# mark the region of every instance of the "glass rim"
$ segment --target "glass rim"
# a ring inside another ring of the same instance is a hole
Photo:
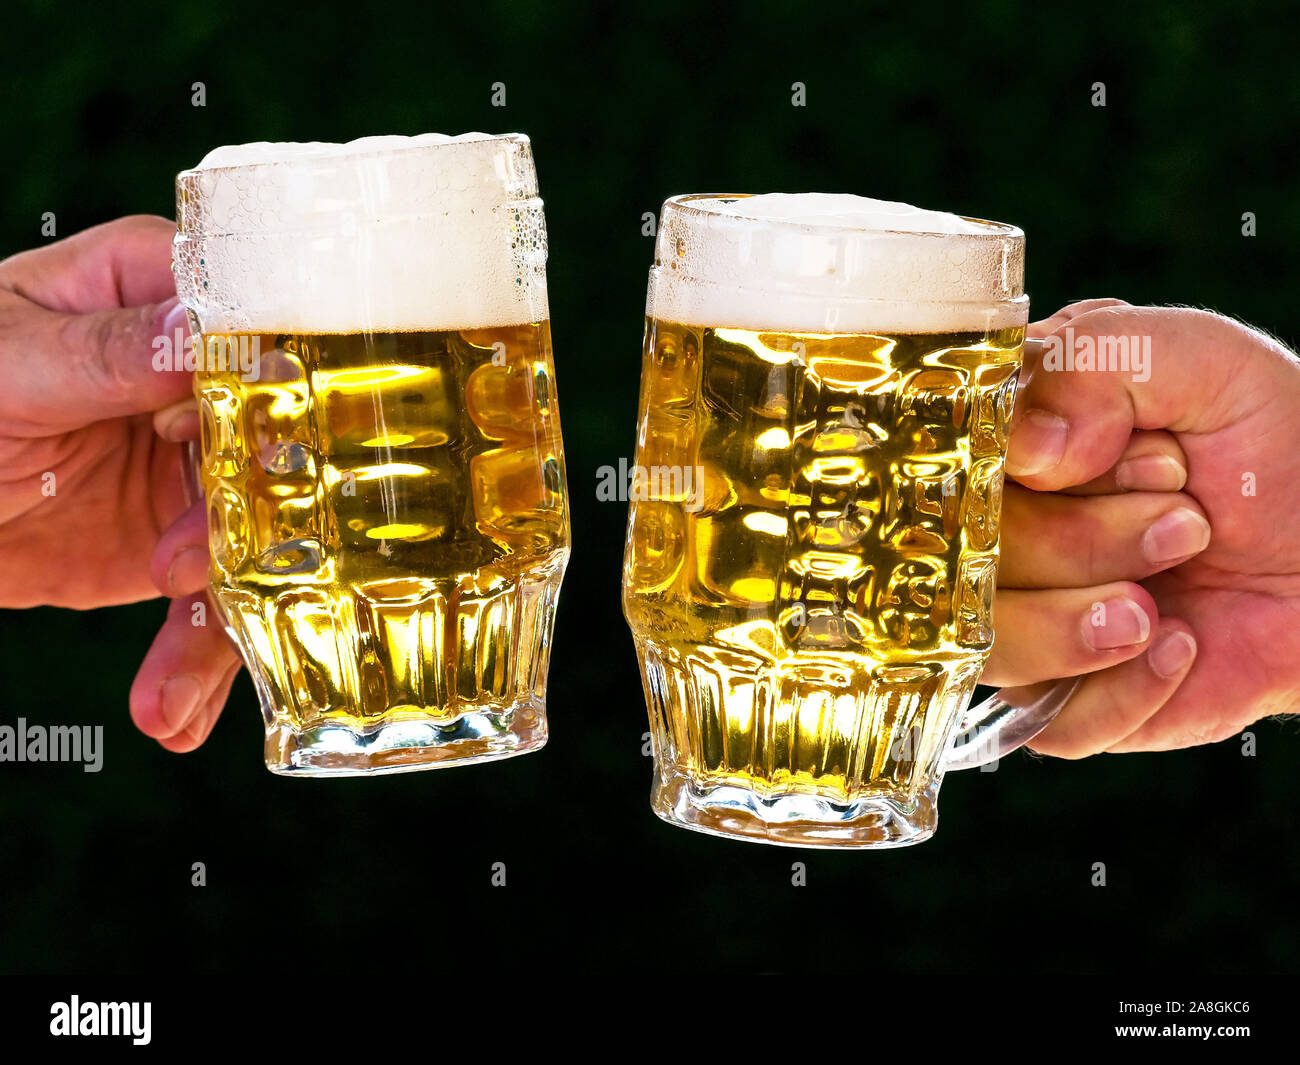
[[[971,233],[945,233],[926,230],[897,229],[875,226],[860,226],[841,224],[821,224],[814,222],[799,222],[782,219],[756,217],[743,214],[726,214],[696,206],[693,201],[709,200],[718,201],[734,201],[752,198],[760,193],[691,193],[673,196],[664,201],[661,214],[671,207],[701,218],[736,219],[760,224],[789,232],[801,232],[816,235],[857,234],[874,234],[915,238],[936,238],[940,240],[968,242],[981,242],[989,240],[1024,240],[1024,231],[1014,225],[971,216],[957,215],[961,219],[987,228],[987,232]]]

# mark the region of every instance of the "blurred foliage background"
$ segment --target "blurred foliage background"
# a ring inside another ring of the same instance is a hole
[[[0,764],[0,969],[7,971],[221,971],[257,963],[385,965],[398,956],[460,967],[513,964],[700,969],[813,967],[839,971],[1295,971],[1300,961],[1300,851],[1293,845],[1300,732],[1293,722],[1261,721],[1255,758],[1236,740],[1192,751],[1059,762],[1015,754],[995,774],[957,773],[945,782],[940,833],[920,848],[877,854],[795,852],[714,840],[664,826],[649,813],[642,688],[618,601],[625,505],[595,501],[596,468],[633,452],[644,290],[652,250],[640,218],[678,192],[848,191],[1017,223],[1028,233],[1028,285],[1038,318],[1072,299],[1107,295],[1209,306],[1259,324],[1295,346],[1300,326],[1290,255],[1300,244],[1295,175],[1300,94],[1284,3],[892,4],[727,3],[386,5],[300,8],[266,3],[85,5],[17,0],[7,6],[0,256],[41,243],[41,213],[56,212],[60,235],[131,212],[173,213],[172,176],[218,144],[260,140],[343,140],[375,133],[522,131],[532,136],[549,223],[551,305],[573,510],[574,551],[561,602],[549,697],[553,740],[543,753],[486,767],[359,781],[282,781],[263,770],[256,697],[243,676],[209,744],[191,756],[171,756],[132,729],[125,705],[132,674],[165,610],[160,601],[86,613],[48,609],[0,612],[0,722],[103,723],[107,756],[98,776],[70,766]],[[507,863],[509,887],[488,887],[494,861]],[[791,887],[791,861],[808,863],[808,887]],[[194,861],[207,863],[208,887],[189,886]],[[1108,887],[1089,886],[1096,861],[1107,863]],[[794,81],[807,84],[807,107],[790,106]],[[1244,211],[1258,215],[1258,236],[1241,236]],[[507,107],[489,105],[495,81],[507,85]],[[1107,107],[1091,106],[1094,82],[1105,82]],[[206,84],[206,107],[191,106],[193,82]]]

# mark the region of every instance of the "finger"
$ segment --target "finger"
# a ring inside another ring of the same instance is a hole
[[[193,503],[160,537],[150,556],[150,575],[155,585],[162,594],[169,597],[188,595],[205,589],[209,581],[209,554],[205,503],[201,500]]]
[[[239,660],[220,623],[218,615],[205,595],[201,593],[177,599],[171,603],[166,619],[144,659],[133,684],[130,695],[130,713],[137,727],[147,735],[160,740],[178,736],[191,726],[208,705],[219,694],[223,678]],[[202,602],[204,624],[196,625],[194,606]]]
[[[1216,688],[1215,680],[1226,680],[1230,686],[1233,679],[1233,667],[1240,664],[1222,665],[1232,654],[1207,642],[1190,662],[1189,679],[1159,711],[1144,721],[1127,735],[1108,746],[1108,753],[1122,753],[1171,750],[1219,742],[1242,732],[1245,721],[1253,719],[1234,714],[1241,707],[1231,699],[1208,694],[1202,671],[1210,677],[1209,690]],[[1271,709],[1285,711],[1287,704],[1278,701]]]
[[[164,439],[174,442],[183,442],[200,439],[200,425],[197,401],[191,395],[155,412],[153,418],[155,432]]]
[[[999,588],[995,598],[995,641],[980,683],[998,686],[1015,686],[1096,672],[1136,656],[1145,651],[1159,618],[1155,602],[1146,590],[1136,583],[1118,582],[1094,588],[1025,591]]]
[[[1207,312],[1188,309],[1117,306],[1086,311],[1049,333],[1045,352],[1019,398],[1019,410],[1013,420],[1006,471],[1032,489],[1053,490],[1094,480],[1116,464],[1128,445],[1133,429],[1167,429],[1177,432],[1211,432],[1232,423],[1266,398],[1256,394],[1270,387],[1244,385],[1239,358],[1260,350],[1260,335],[1235,322]],[[1100,370],[1086,368],[1097,363],[1108,367]]]
[[[1028,745],[1037,752],[1063,758],[1080,758],[1107,750],[1113,750],[1158,713],[1174,693],[1191,668],[1196,652],[1196,644],[1189,625],[1179,620],[1163,618],[1146,654],[1084,678],[1056,719]]]
[[[1045,337],[1071,320],[1090,310],[1109,307],[1125,307],[1130,306],[1126,301],[1115,298],[1098,298],[1073,302],[1062,308],[1046,319],[1030,323],[1027,329],[1027,336],[1038,338]]]
[[[1187,480],[1188,460],[1176,437],[1166,431],[1135,431],[1116,464],[1100,476],[1082,485],[1061,489],[1069,495],[1091,495],[1141,491],[1152,492],[1176,492],[1182,490]]]
[[[1010,484],[1004,492],[1002,515],[1002,548],[998,571],[998,586],[1013,588],[1085,588],[1123,579],[1138,580],[1172,567],[1205,550],[1211,539],[1211,527],[1199,504],[1187,494],[1148,492],[1080,497],[1038,492]]]
[[[6,387],[0,393],[0,411],[11,424],[32,426],[36,432],[63,431],[104,419],[156,411],[193,394],[191,376],[184,368],[184,346],[188,331],[184,309],[174,302],[72,315],[45,310],[22,301],[11,293],[0,292],[0,376]]]
[[[174,753],[187,753],[196,749],[204,743],[210,734],[228,699],[231,688],[242,663],[235,663],[227,671],[215,687],[200,711],[186,728],[179,734],[159,740],[161,746]]]
[[[51,244],[14,255],[0,262],[0,289],[7,289],[49,310],[74,314],[163,302],[176,293],[171,267],[171,245],[177,229],[170,219],[141,215],[122,218],[85,230]]]

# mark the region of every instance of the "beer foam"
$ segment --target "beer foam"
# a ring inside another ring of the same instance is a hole
[[[414,136],[386,135],[365,137],[344,143],[320,142],[255,142],[241,145],[221,146],[207,153],[194,170],[204,170],[269,163],[289,162],[311,158],[333,158],[401,150],[426,146],[493,139],[491,135],[480,133],[470,133],[454,136],[437,133],[427,133]]]
[[[859,196],[808,193],[747,196],[682,196],[667,200],[662,211],[647,301],[647,316],[693,325],[826,333],[845,332],[925,333],[971,331],[1026,324],[1029,305],[1023,294],[1023,232],[1011,226]]]
[[[177,234],[173,247],[173,268],[180,300],[193,311],[203,332],[357,333],[476,328],[541,321],[547,317],[545,224],[528,137],[472,133],[463,135],[377,136],[344,143],[254,143],[216,148],[177,178]]]

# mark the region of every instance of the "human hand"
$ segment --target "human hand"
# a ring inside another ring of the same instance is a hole
[[[1222,740],[1265,715],[1295,710],[1300,686],[1300,535],[1291,519],[1300,467],[1300,450],[1287,443],[1300,402],[1300,361],[1278,342],[1233,320],[1194,309],[1140,307],[1106,299],[1073,305],[1030,329],[1030,336],[1059,338],[1150,337],[1149,379],[1133,372],[1046,369],[1042,355],[1029,358],[1011,437],[1004,515],[995,645],[983,683],[1014,686],[1054,677],[1086,675],[1059,716],[1030,746],[1060,756],[1175,748]]]
[[[164,592],[177,598],[133,685],[130,708],[137,725],[171,751],[190,750],[204,740],[228,694],[240,662],[219,624],[192,626],[189,614],[207,586],[207,551],[167,553],[175,522],[202,522],[202,507],[186,512],[179,441],[198,435],[190,374],[154,370],[154,339],[185,328],[184,310],[177,305],[170,263],[174,225],[161,217],[123,218],[0,262],[0,491],[0,606],[20,608],[44,604],[84,609],[140,601]]]

